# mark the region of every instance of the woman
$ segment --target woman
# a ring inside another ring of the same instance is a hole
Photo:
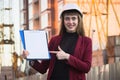
[[[30,65],[39,72],[41,73],[45,73],[49,68],[47,80],[86,80],[85,75],[85,73],[89,72],[90,68],[91,68],[92,52],[92,43],[91,39],[85,36],[83,25],[83,19],[82,21],[83,15],[79,9],[79,8],[77,5],[73,4],[66,4],[63,8],[63,9],[60,16],[61,22],[61,27],[59,35],[52,37],[49,43],[49,50],[51,54],[51,59],[49,60],[42,60],[42,62],[38,62],[37,60],[31,61],[30,60]],[[28,53],[26,52],[28,51],[24,51],[23,55],[26,57]]]

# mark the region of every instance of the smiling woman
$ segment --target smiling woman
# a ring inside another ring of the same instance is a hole
[[[89,72],[90,68],[91,68],[92,52],[92,43],[91,39],[85,36],[85,34],[83,26],[83,22],[82,18],[83,16],[79,8],[76,4],[68,4],[64,5],[63,9],[60,15],[61,22],[59,35],[52,37],[49,43],[49,50],[51,54],[51,59],[49,60],[42,60],[40,63],[38,60],[34,60],[30,61],[30,65],[39,72],[41,73],[45,73],[49,68],[47,79],[48,80],[86,80],[85,73]],[[26,58],[29,51],[24,51],[23,53],[23,57]]]

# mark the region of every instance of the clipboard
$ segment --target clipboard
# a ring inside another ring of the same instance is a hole
[[[36,60],[40,59],[38,60],[46,59],[50,59],[50,54],[48,48],[48,44],[47,35],[46,31],[40,30],[21,30],[20,31],[19,30],[21,39],[23,47],[23,48],[29,52],[29,56],[28,54],[27,59],[35,59],[33,60],[38,59]]]

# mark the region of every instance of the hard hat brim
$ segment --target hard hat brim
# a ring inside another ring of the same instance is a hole
[[[61,10],[60,17],[61,17],[65,11],[71,11],[69,10],[74,11],[75,11],[79,13],[82,18],[83,16],[82,12],[81,12],[79,7],[75,4],[69,3],[70,4],[65,4],[63,7],[62,12]]]

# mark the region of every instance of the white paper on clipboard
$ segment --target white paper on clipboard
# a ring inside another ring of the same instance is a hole
[[[47,36],[45,31],[35,30],[24,30],[24,37],[26,50],[29,51],[29,56],[28,54],[27,59],[50,59],[50,53],[49,55],[48,47]]]

